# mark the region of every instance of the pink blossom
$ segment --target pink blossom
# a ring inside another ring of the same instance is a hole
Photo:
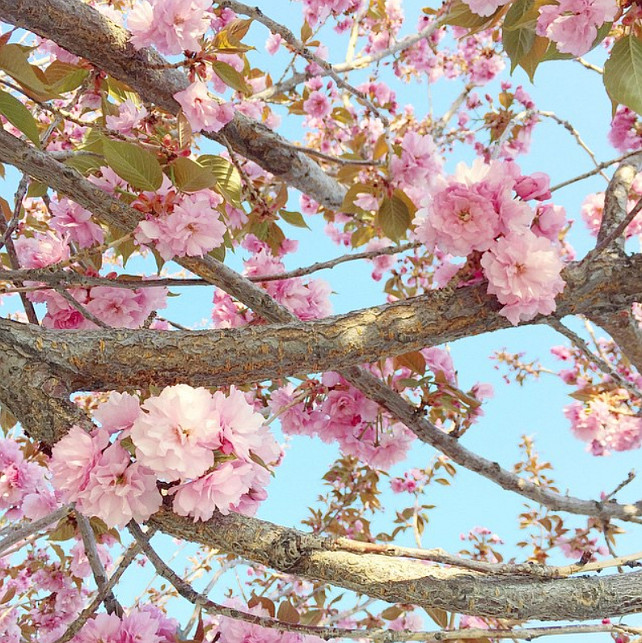
[[[564,283],[560,276],[563,265],[556,250],[549,240],[527,231],[523,234],[500,238],[482,258],[481,263],[485,275],[489,282],[488,292],[495,295],[504,306],[500,312],[514,325],[522,321],[527,321],[539,314],[549,314],[555,310],[555,296],[563,291]]]
[[[437,148],[431,136],[418,134],[417,132],[410,130],[403,137],[400,147],[400,154],[392,157],[390,164],[391,175],[403,187],[420,187],[423,192],[432,187],[442,172],[442,160],[438,154]]]
[[[210,131],[217,132],[233,119],[234,111],[231,104],[218,102],[209,95],[206,84],[201,81],[195,81],[188,88],[174,94],[174,98],[180,105],[191,126],[194,131]]]
[[[92,214],[77,204],[64,197],[58,200],[51,200],[50,209],[53,216],[50,222],[51,227],[58,231],[62,235],[67,235],[82,248],[90,247],[95,243],[102,243],[104,239],[104,234],[102,228],[91,220]]]
[[[619,151],[623,153],[640,149],[642,146],[642,126],[639,121],[638,115],[627,107],[620,105],[614,115],[608,135],[609,142]]]
[[[452,183],[444,189],[436,193],[427,208],[420,209],[414,221],[416,225],[416,237],[431,249],[436,247],[455,256],[466,256],[474,250],[485,250],[489,248],[500,229],[499,215],[488,198],[460,183]]]
[[[558,241],[560,233],[566,223],[566,214],[565,209],[561,206],[550,204],[539,204],[536,210],[536,215],[531,230],[538,236],[544,237],[554,242]]]
[[[105,286],[98,286],[90,290],[91,299],[86,303],[86,309],[109,326],[128,328],[136,328],[140,325],[139,308],[139,302],[135,291],[125,288],[117,288]]]
[[[237,460],[220,464],[210,473],[194,481],[172,488],[171,492],[174,497],[172,510],[179,515],[193,517],[194,521],[200,520],[205,521],[210,519],[216,509],[224,515],[228,514],[232,506],[240,502],[242,496],[249,491],[253,475],[251,465]]]
[[[433,347],[426,349],[422,349],[421,353],[425,359],[427,367],[436,375],[440,374],[445,380],[451,384],[456,385],[457,381],[453,362],[449,352],[438,347]]]
[[[265,44],[266,50],[269,54],[274,55],[278,50],[283,40],[282,35],[275,33],[270,33],[267,39]]]
[[[112,391],[107,401],[100,404],[93,414],[94,418],[100,422],[102,429],[111,434],[125,430],[129,430],[140,414],[140,405],[138,397],[129,394]]]
[[[260,448],[263,437],[259,431],[265,421],[262,415],[254,411],[253,407],[248,404],[243,393],[232,386],[228,395],[226,395],[220,391],[215,392],[212,398],[212,408],[220,432],[212,444],[215,446],[222,445],[223,452],[228,453],[232,451],[240,458],[251,461],[250,451],[256,452]]]
[[[79,578],[83,578],[91,575],[91,567],[88,559],[86,555],[84,544],[82,540],[78,540],[71,549],[72,559],[70,563],[70,568],[73,574]],[[97,549],[99,558],[104,567],[107,568],[111,565],[112,561],[108,548],[101,543],[97,543]]]
[[[209,191],[203,191],[185,196],[172,212],[163,217],[148,219],[140,222],[135,234],[136,241],[143,244],[154,242],[158,252],[166,261],[176,256],[201,256],[222,244],[226,226],[220,219],[218,213],[214,208],[222,202],[219,196]]]
[[[198,477],[214,464],[212,448],[219,446],[220,424],[217,420],[211,394],[205,388],[194,388],[184,385],[166,387],[158,396],[148,398],[142,405],[144,413],[140,414],[131,427],[130,434],[135,445],[137,460],[154,471],[159,477],[169,481]]]
[[[72,643],[175,643],[178,624],[174,619],[168,619],[159,609],[152,605],[146,605],[142,607],[131,609],[128,614],[120,618],[114,614],[101,613],[86,622],[78,634],[72,639]]]
[[[31,269],[44,267],[64,261],[69,260],[69,248],[67,242],[66,237],[60,237],[54,232],[41,233],[35,232],[33,237],[19,236],[14,243],[21,267]]]
[[[560,0],[559,4],[542,5],[539,10],[540,14],[537,23],[537,34],[552,39],[557,45],[557,49],[562,53],[569,53],[575,56],[581,56],[590,50],[597,36],[597,29],[605,23],[614,19],[617,11],[617,4],[612,0]]]
[[[270,411],[279,417],[282,431],[286,434],[304,434],[312,437],[317,431],[321,430],[325,423],[325,417],[319,409],[311,408],[304,406],[303,402],[295,403],[296,396],[292,385],[288,383],[285,387],[278,389],[272,393],[269,403]]]
[[[525,200],[534,199],[542,201],[551,198],[551,193],[549,189],[550,185],[550,177],[545,173],[537,172],[530,175],[522,176],[515,182],[515,191],[518,196]]]
[[[391,269],[394,265],[396,261],[396,255],[382,254],[370,260],[374,266],[371,277],[376,281],[380,281],[384,273]],[[385,238],[374,239],[369,242],[366,247],[366,251],[371,251],[389,247],[391,246],[391,241],[384,237]]]
[[[472,12],[481,16],[490,16],[500,7],[505,5],[510,0],[466,0],[466,3]]]
[[[595,455],[607,455],[612,451],[622,451],[639,448],[642,444],[642,419],[632,414],[625,404],[618,408],[600,399],[592,399],[586,404],[575,402],[565,408],[564,413],[571,423],[571,428],[576,437],[589,443],[587,448]]]
[[[62,499],[66,502],[73,502],[87,486],[91,472],[109,441],[108,431],[96,430],[90,434],[75,424],[63,438],[54,445],[50,462],[50,469],[52,473],[54,487],[60,491]]]
[[[307,115],[317,118],[325,118],[330,112],[330,102],[327,96],[320,91],[313,91],[303,103],[303,108]]]
[[[147,110],[142,104],[140,107],[135,104],[132,99],[128,98],[119,106],[119,112],[118,116],[107,115],[106,120],[107,127],[118,131],[126,135],[132,134],[132,131],[140,126],[141,122],[147,115]]]
[[[379,199],[372,194],[366,193],[358,193],[357,197],[354,200],[354,205],[355,205],[367,211],[375,211],[379,209]]]
[[[108,447],[102,454],[90,472],[89,481],[77,501],[78,507],[84,514],[98,516],[110,527],[123,527],[132,519],[142,523],[160,508],[163,500],[156,486],[156,476],[154,472],[138,463],[131,463],[129,454],[118,442]]]
[[[200,51],[199,39],[207,30],[209,26],[209,18],[207,11],[211,5],[210,0],[155,0],[152,6],[147,0],[142,0],[128,15],[128,26],[132,34],[130,40],[137,49],[154,45],[163,54],[179,54],[185,50],[196,52]]]

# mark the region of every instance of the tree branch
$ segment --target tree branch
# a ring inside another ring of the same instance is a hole
[[[136,50],[128,41],[129,32],[105,17],[92,7],[78,0],[0,0],[0,19],[52,40],[65,49],[92,62],[95,66],[127,84],[138,93],[144,102],[152,103],[176,116],[180,107],[172,95],[187,88],[189,82],[185,74],[177,69],[165,69],[168,65],[165,59],[151,49]],[[253,161],[283,181],[302,191],[329,208],[339,209],[346,190],[326,173],[313,161],[304,154],[280,144],[286,140],[259,123],[236,111],[233,121],[216,133],[203,132],[205,136],[220,143],[226,137],[236,152]]]

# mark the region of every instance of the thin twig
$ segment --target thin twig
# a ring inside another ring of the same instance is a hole
[[[639,154],[639,150],[634,152],[631,152],[611,160],[600,163],[597,167],[592,170],[577,176],[573,178],[562,182],[551,187],[549,191],[553,192],[572,184],[591,177],[599,173],[606,168],[617,163],[619,163],[628,158],[636,154]]]
[[[98,318],[72,296],[70,293],[63,289],[56,289],[56,292],[69,303],[88,320],[100,327],[106,329],[112,328],[110,326]]]
[[[289,143],[282,143],[283,147],[290,149],[334,163],[344,165],[369,166],[375,167],[384,165],[381,161],[362,159],[346,159],[330,155],[311,148],[296,145]]]
[[[590,361],[597,365],[604,374],[611,378],[637,399],[642,399],[642,392],[613,368],[604,358],[591,351],[587,343],[578,335],[554,317],[549,317],[546,322],[554,329],[569,339],[585,356]]]
[[[277,274],[258,276],[259,275],[247,277],[250,281],[259,283],[263,282],[281,280],[308,275],[317,271],[325,269],[330,269],[342,263],[362,259],[371,259],[378,256],[398,254],[418,247],[422,244],[419,242],[412,242],[397,246],[392,246],[375,250],[343,255],[327,261],[321,262],[317,262],[309,266],[300,268],[287,272]]]
[[[100,559],[95,538],[94,533],[89,520],[85,515],[76,510],[75,515],[76,521],[83,541],[85,552],[99,592],[104,593],[104,601],[105,607],[108,613],[113,613],[122,618],[124,611],[111,590],[104,590],[108,583],[107,575],[104,567]]]
[[[561,118],[553,112],[538,110],[537,113],[544,117],[549,118],[565,128],[575,139],[580,147],[585,150],[593,162],[597,169],[600,165],[597,160],[594,153],[583,140],[575,127],[568,121]],[[599,170],[600,173],[607,182],[610,179],[604,174],[603,170]]]
[[[441,25],[437,20],[415,34],[409,35],[400,40],[388,48],[366,56],[362,56],[346,62],[333,65],[332,69],[337,73],[343,73],[358,69],[362,69],[387,57],[409,48],[418,42],[431,36]],[[309,79],[312,75],[308,73],[296,73],[288,80],[280,82],[255,94],[250,98],[261,100],[267,100],[276,95],[289,91],[301,83]],[[321,76],[325,76],[329,74],[325,69]]]
[[[65,631],[54,643],[66,643],[78,633],[87,620],[93,616],[103,601],[107,592],[112,591],[124,573],[133,561],[140,551],[139,543],[133,542],[125,553],[121,561],[116,569],[102,589],[97,594],[91,602],[67,628]]]
[[[631,470],[627,475],[627,478],[618,484],[616,488],[610,493],[603,498],[606,500],[608,500],[612,498],[622,489],[629,484],[635,479],[636,475],[635,470]]]
[[[389,123],[388,118],[374,105],[364,92],[357,89],[337,74],[332,65],[315,54],[299,40],[295,36],[288,28],[265,15],[258,7],[251,7],[235,0],[222,0],[218,5],[230,8],[236,13],[246,15],[260,22],[272,32],[280,35],[297,53],[310,62],[319,66],[334,80],[337,85],[352,94],[381,120],[386,128]]]
[[[71,506],[63,506],[37,520],[31,522],[20,527],[13,527],[11,531],[0,542],[0,555],[12,546],[17,543],[35,533],[47,527],[51,524],[65,517],[71,510]]]

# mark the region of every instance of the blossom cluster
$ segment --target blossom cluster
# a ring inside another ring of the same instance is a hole
[[[521,176],[515,163],[503,163],[496,161],[486,164],[477,159],[469,170],[463,163],[458,165],[454,176],[441,180],[441,187],[434,190],[425,200],[415,219],[416,235],[430,250],[436,249],[456,257],[467,257],[475,253],[482,253],[479,262],[483,274],[488,280],[488,292],[496,296],[503,307],[500,312],[513,324],[532,319],[538,314],[550,314],[555,308],[555,297],[565,288],[560,273],[563,266],[556,242],[564,223],[563,209],[550,206],[539,211],[540,216],[536,219],[536,212],[525,202],[531,199],[542,201],[550,197],[547,175]]]
[[[115,614],[100,613],[89,620],[71,640],[72,643],[123,643],[127,642],[162,643],[175,643],[178,628],[178,624],[175,619],[167,618],[161,610],[149,604],[131,610],[121,618]]]
[[[51,461],[54,485],[65,502],[75,502],[77,508],[85,514],[100,517],[107,525],[123,527],[131,518],[142,523],[160,508],[162,500],[156,481],[172,483],[168,492],[173,498],[173,508],[176,513],[199,520],[209,520],[216,509],[225,515],[231,510],[252,514],[266,496],[265,487],[269,479],[268,465],[276,465],[280,458],[280,449],[264,424],[262,416],[254,411],[242,392],[232,387],[227,394],[181,385],[164,388],[160,395],[148,397],[141,405],[138,398],[126,393],[114,393],[96,409],[95,416],[102,426],[88,433],[76,425],[54,446]]]
[[[179,54],[185,50],[196,52],[200,51],[199,39],[203,36],[210,26],[210,17],[208,13],[211,3],[207,0],[155,0],[151,3],[147,0],[140,0],[129,14],[127,22],[132,35],[131,42],[138,49],[153,45],[163,54]]]
[[[140,222],[135,232],[135,240],[142,245],[152,244],[162,258],[168,261],[174,257],[193,256],[201,257],[222,244],[226,226],[220,219],[218,208],[224,200],[219,195],[211,190],[202,190],[189,194],[179,194],[166,176],[161,186],[156,192],[144,192],[132,203],[132,207],[145,214],[145,219]]]
[[[345,454],[355,456],[375,468],[386,469],[405,458],[414,436],[406,427],[389,419],[380,413],[378,405],[335,373],[329,372],[324,374],[312,394],[306,399],[289,384],[274,392],[269,403],[271,410],[278,415],[284,433],[317,436],[326,443],[337,442]]]
[[[251,277],[274,299],[302,320],[306,321],[325,317],[331,314],[330,285],[323,279],[305,280],[299,277],[276,279],[263,282],[259,281],[261,276],[281,274],[285,272],[285,266],[279,256],[275,256],[267,245],[252,235],[248,235],[243,242],[243,247],[251,251],[253,255],[244,262],[246,276]],[[253,313],[238,306],[226,292],[216,290],[214,296],[214,304],[212,318],[216,327],[221,328],[238,327],[257,321]],[[290,242],[286,240],[279,250],[282,256],[296,246],[296,242]]]
[[[571,54],[575,56],[581,56],[591,49],[598,35],[598,30],[603,24],[613,21],[617,13],[617,3],[613,0],[560,0],[539,7],[539,14],[537,19],[536,30],[537,35],[548,38],[555,43],[559,52]],[[465,0],[472,12],[478,15],[487,17],[492,15],[499,8],[507,4],[509,0]]]
[[[38,519],[58,505],[47,481],[47,469],[36,461],[26,457],[18,442],[10,439],[0,439],[0,508],[7,519],[16,521],[24,517],[31,519]]]

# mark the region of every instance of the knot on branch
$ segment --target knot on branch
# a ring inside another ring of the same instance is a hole
[[[293,571],[299,564],[302,558],[310,553],[312,549],[310,545],[305,543],[301,534],[295,533],[285,533],[273,542],[270,558],[270,564],[280,570],[287,572]]]

